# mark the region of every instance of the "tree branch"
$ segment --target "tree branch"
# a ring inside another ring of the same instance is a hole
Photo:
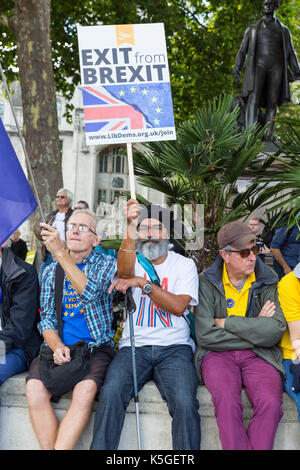
[[[208,28],[204,24],[200,22],[198,17],[188,8],[180,1],[179,2],[177,1],[178,6],[188,14],[191,15],[201,28],[205,29],[207,32]]]
[[[10,15],[3,15],[5,14],[0,15],[0,24],[1,24],[12,30],[14,32],[15,23],[16,17],[17,16],[15,12]]]

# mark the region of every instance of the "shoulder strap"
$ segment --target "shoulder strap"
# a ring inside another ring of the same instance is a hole
[[[62,304],[63,292],[64,276],[64,272],[60,264],[58,263],[56,268],[55,281],[55,307],[57,319],[58,327],[58,333],[61,338],[62,335]]]
[[[160,279],[154,267],[150,261],[144,256],[142,254],[138,253],[136,256],[138,261],[142,266],[148,274],[152,282],[156,285],[160,287]]]

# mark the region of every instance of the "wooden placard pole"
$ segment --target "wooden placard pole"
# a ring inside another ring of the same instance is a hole
[[[132,145],[131,143],[127,143],[127,153],[128,161],[129,177],[130,189],[131,199],[136,199],[135,187],[134,170],[133,164],[132,149]]]

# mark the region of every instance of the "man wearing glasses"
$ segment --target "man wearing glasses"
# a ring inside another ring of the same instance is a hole
[[[114,356],[113,341],[114,332],[112,328],[113,313],[112,296],[108,292],[112,278],[116,270],[116,259],[96,253],[94,249],[100,241],[102,229],[94,213],[87,209],[80,209],[72,214],[67,225],[66,240],[68,253],[57,229],[50,225],[41,222],[41,235],[46,246],[56,261],[45,269],[41,289],[41,320],[38,327],[46,343],[53,352],[54,363],[59,366],[72,362],[69,345],[85,340],[91,353],[90,362],[90,369],[84,377],[78,381],[73,389],[72,401],[69,409],[59,424],[49,400],[58,401],[59,397],[48,391],[41,378],[39,363],[39,357],[34,360],[29,371],[26,390],[30,416],[34,430],[41,448],[49,450],[54,449],[69,450],[74,448],[88,421],[93,402],[103,382],[107,367]],[[59,335],[55,296],[57,269],[58,263],[64,271],[61,317],[62,321],[61,335]]]
[[[56,203],[57,209],[49,214],[46,218],[46,223],[54,227],[58,230],[61,239],[65,242],[66,238],[66,226],[70,217],[73,212],[71,208],[73,196],[71,192],[68,189],[62,188],[57,191],[56,199]],[[42,263],[39,274],[39,280],[41,284],[41,282],[44,270],[49,264],[53,262],[53,259],[51,254],[43,243],[42,250]],[[34,231],[36,235],[41,241],[42,239],[39,228]]]
[[[206,386],[212,395],[222,448],[226,450],[272,450],[277,427],[283,414],[281,409],[282,395],[282,377],[285,373],[282,364],[282,355],[277,345],[285,331],[286,323],[278,299],[276,274],[257,257],[259,248],[255,243],[255,235],[247,224],[237,221],[225,225],[218,233],[218,244],[221,251],[213,264],[199,276],[199,303],[195,310],[195,325],[197,344],[195,360],[200,379]],[[243,410],[241,398],[242,386],[253,408],[253,417],[246,432],[243,423]]]

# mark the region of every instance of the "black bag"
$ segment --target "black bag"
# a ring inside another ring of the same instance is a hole
[[[47,346],[43,345],[40,350],[39,365],[39,369],[42,381],[49,392],[56,396],[60,396],[73,388],[90,370],[90,359],[91,355],[89,350],[88,345],[85,341],[80,341],[68,346],[70,350],[71,361],[62,365],[58,365],[54,363],[52,349]],[[55,304],[58,326],[58,331],[60,338],[62,334],[62,324],[61,320],[62,308],[62,299],[64,276],[64,272],[59,264],[57,264],[55,279]]]
[[[86,376],[90,369],[90,353],[88,345],[85,341],[79,341],[69,346],[71,358],[70,362],[60,365],[55,364],[53,360],[53,351],[47,346],[42,346],[40,353],[39,368],[42,381],[49,392],[56,396],[60,396],[73,389],[74,386]]]

